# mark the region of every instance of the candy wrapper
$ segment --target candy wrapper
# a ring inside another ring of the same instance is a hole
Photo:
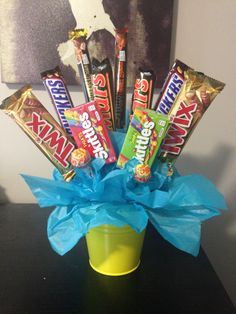
[[[103,121],[102,116],[100,112],[98,104],[94,101],[74,108],[69,110],[65,111],[65,116],[68,122],[75,140],[78,148],[83,148],[88,151],[91,157],[96,158],[100,158],[104,159],[107,163],[111,163],[116,161],[115,153],[109,137],[107,129]]]
[[[180,91],[185,79],[184,75],[186,71],[190,69],[191,68],[184,63],[177,59],[176,59],[174,63],[167,76],[155,105],[155,110],[160,113],[164,114],[168,114],[173,105],[176,98]]]
[[[75,29],[77,30],[70,31],[69,34],[69,38],[73,41],[75,49],[75,53],[78,64],[78,68],[80,77],[82,84],[82,85],[86,103],[87,102],[94,100],[93,90],[91,78],[92,71],[91,68],[91,63],[88,51],[87,44],[87,31],[84,29]]]
[[[145,70],[147,71],[139,70],[139,72],[135,81],[134,90],[132,98],[131,108],[130,113],[131,111],[131,115],[137,107],[143,107],[141,108],[151,109],[155,80],[155,75],[153,71]]]
[[[110,62],[108,58],[105,59],[101,62],[94,58],[92,61],[92,73],[93,71],[92,79],[94,96],[97,103],[100,109],[103,119],[104,123],[109,130],[115,130],[115,119],[114,115],[113,94],[113,85],[112,70]]]
[[[213,100],[222,90],[226,84],[209,77],[202,73],[191,70],[185,72],[185,81],[169,113],[169,115],[173,117],[172,123],[164,140],[161,147],[161,152],[159,156],[159,161],[169,163],[171,167],[176,160],[197,125]]]
[[[64,179],[68,181],[72,179],[75,173],[71,164],[70,156],[75,147],[74,142],[72,142],[65,132],[35,96],[32,92],[31,86],[25,86],[9,97],[5,99],[0,107],[4,112],[14,119],[14,120],[25,133],[61,173],[64,177]]]
[[[126,102],[126,91],[127,69],[127,36],[128,28],[123,28],[125,29],[115,31],[115,111],[116,127],[121,130],[125,124]]]
[[[133,176],[133,170],[138,161],[133,159],[126,163],[124,169],[118,169],[114,165],[107,165],[104,160],[96,159],[91,162],[95,178],[84,176],[82,170],[77,169],[75,178],[69,183],[64,182],[58,171],[54,171],[54,180],[24,175],[23,176],[41,207],[57,206],[49,217],[47,230],[50,243],[52,247],[58,254],[63,255],[74,247],[78,242],[91,228],[105,224],[120,226],[127,224],[138,232],[142,232],[149,220],[159,233],[168,241],[179,249],[196,256],[199,252],[201,229],[202,222],[221,213],[219,209],[226,209],[226,205],[223,197],[211,182],[202,176],[198,175],[181,176],[175,171],[172,177],[161,175],[153,166],[151,179],[144,185],[136,182]],[[123,144],[125,134],[114,132],[111,137],[117,154],[119,153]]]
[[[170,120],[168,116],[161,115],[151,110],[144,109],[137,107],[134,113],[123,145],[117,162],[117,167],[123,168],[124,166],[130,159],[135,158],[141,163],[145,164],[151,167],[154,161],[159,148],[166,133],[168,129]]]
[[[64,79],[61,72],[60,68],[58,66],[54,69],[48,70],[41,73],[41,77],[43,81],[44,85],[47,90],[49,94],[60,121],[64,129],[69,136],[72,136],[72,133],[70,129],[67,121],[65,117],[64,112],[66,109],[73,108],[74,106],[70,95]]]

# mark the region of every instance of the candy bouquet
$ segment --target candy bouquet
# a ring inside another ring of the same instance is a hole
[[[87,35],[84,29],[71,31],[69,35],[74,44],[80,77],[85,97],[85,103],[74,107],[64,79],[59,67],[40,74],[58,115],[61,125],[54,119],[34,95],[30,86],[25,86],[3,101],[1,109],[12,117],[15,121],[54,165],[53,178],[49,179],[22,175],[41,207],[56,206],[48,220],[48,237],[51,245],[56,252],[63,255],[75,246],[81,238],[94,228],[105,224],[120,227],[127,225],[140,234],[149,221],[164,238],[178,248],[196,256],[200,246],[201,224],[204,220],[220,214],[220,210],[227,208],[223,197],[209,180],[198,174],[182,176],[177,172],[174,165],[191,134],[210,104],[223,88],[224,84],[201,73],[195,71],[179,60],[175,61],[168,74],[156,103],[152,104],[153,93],[155,84],[155,74],[150,70],[141,70],[137,73],[131,105],[126,105],[127,28],[115,32],[115,66],[114,85],[111,64],[107,58],[101,62],[95,59],[91,61],[87,47]]]

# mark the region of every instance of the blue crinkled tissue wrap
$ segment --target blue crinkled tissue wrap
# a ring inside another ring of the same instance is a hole
[[[58,254],[63,255],[75,246],[82,236],[86,235],[90,228],[105,224],[111,224],[117,226],[130,225],[136,232],[140,232],[146,227],[148,219],[160,234],[177,248],[195,256],[199,253],[201,230],[201,222],[212,217],[220,214],[220,209],[227,209],[224,198],[212,183],[204,177],[196,174],[180,176],[175,169],[173,177],[167,177],[158,172],[156,166],[153,167],[151,180],[146,184],[138,183],[133,180],[133,167],[138,162],[134,159],[127,163],[124,169],[118,169],[114,165],[106,165],[102,159],[94,159],[90,166],[93,172],[92,178],[88,169],[76,169],[76,177],[70,182],[64,182],[62,177],[56,169],[54,171],[52,180],[33,176],[22,175],[41,207],[57,206],[49,216],[47,230],[50,243],[52,247]],[[111,137],[115,150],[119,153],[125,137],[125,133],[112,132]]]

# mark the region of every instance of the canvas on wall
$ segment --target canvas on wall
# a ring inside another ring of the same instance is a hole
[[[128,37],[128,86],[133,86],[136,73],[139,67],[155,71],[157,78],[157,87],[161,87],[168,71],[170,53],[172,20],[173,0],[85,0],[52,0],[48,1],[40,0],[10,0],[1,2],[1,65],[2,83],[24,83],[41,84],[40,73],[59,65],[68,84],[78,84],[79,80],[73,44],[68,38],[68,31],[78,28],[86,28],[88,32],[88,45],[90,56],[101,60],[108,56],[112,64],[114,60],[114,28],[123,28],[126,24],[129,30]]]

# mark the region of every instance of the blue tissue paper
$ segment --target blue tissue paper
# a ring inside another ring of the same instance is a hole
[[[49,179],[25,175],[22,175],[37,200],[40,207],[56,206],[55,210],[49,215],[47,230],[49,240],[52,247],[58,254],[63,255],[73,248],[78,242],[91,228],[105,224],[109,224],[117,226],[130,225],[136,232],[141,232],[150,221],[162,237],[179,249],[195,256],[199,253],[202,222],[212,217],[220,214],[220,210],[227,209],[224,197],[210,181],[203,176],[195,174],[184,176],[180,176],[175,169],[173,177],[168,177],[159,172],[157,165],[153,166],[151,180],[145,184],[136,182],[133,178],[133,168],[139,162],[134,159],[129,161],[123,169],[117,169],[114,163],[108,165],[101,159],[94,159],[90,165],[93,175],[92,177],[86,169],[76,169],[76,177],[70,182],[65,182],[59,172],[55,169],[53,173],[53,179]],[[115,150],[118,156],[126,133],[111,132],[110,136]]]

